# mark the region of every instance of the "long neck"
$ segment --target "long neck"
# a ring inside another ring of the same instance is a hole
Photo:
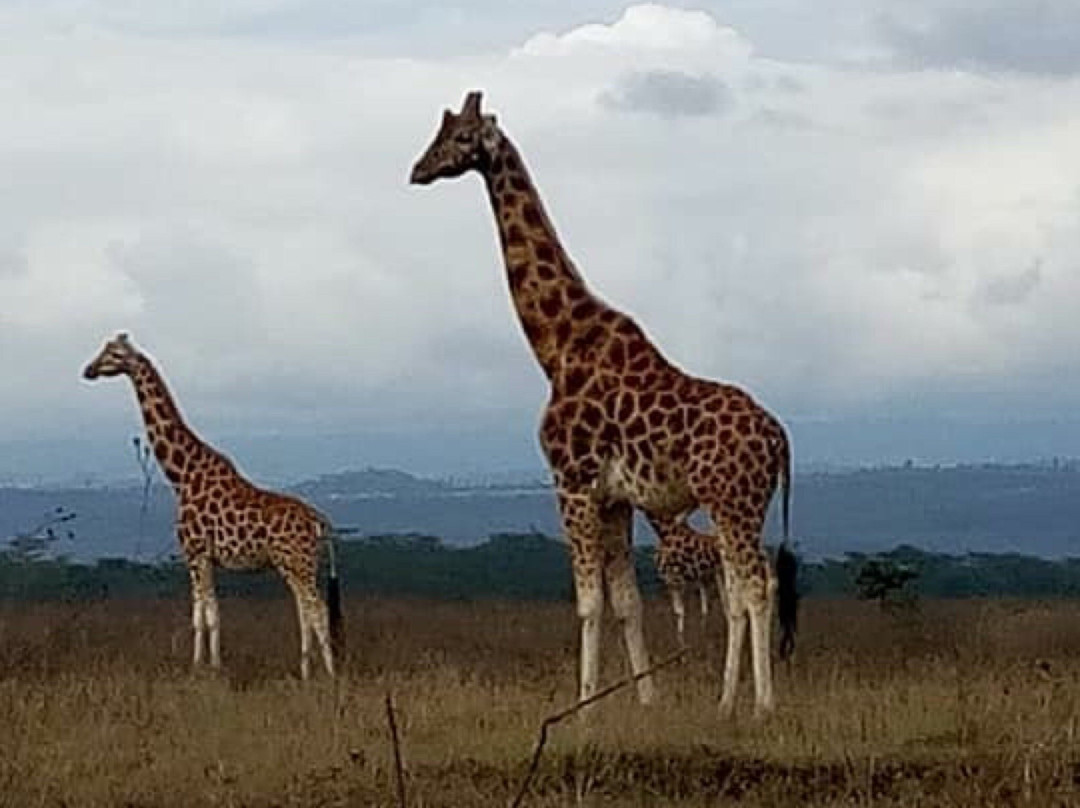
[[[148,439],[165,476],[176,486],[181,485],[197,457],[209,450],[185,423],[175,402],[161,374],[146,357],[140,356],[130,374],[144,420]]]
[[[498,228],[511,294],[526,336],[545,374],[551,379],[558,367],[560,355],[570,342],[574,323],[583,320],[585,315],[596,316],[605,306],[593,296],[562,246],[518,151],[504,134],[483,173]]]

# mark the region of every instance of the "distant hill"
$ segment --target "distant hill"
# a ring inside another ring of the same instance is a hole
[[[1049,558],[1080,555],[1080,467],[1074,461],[1034,465],[910,466],[796,474],[793,505],[794,538],[808,557],[840,556],[847,552],[877,552],[903,544],[938,553],[1021,553]],[[474,545],[498,533],[537,533],[556,537],[561,532],[553,493],[545,483],[517,480],[481,485],[422,478],[397,470],[371,468],[321,476],[293,488],[322,509],[338,524],[365,536],[410,533],[438,536],[450,545]],[[140,490],[130,487],[52,489],[0,488],[0,538],[11,537],[33,525],[59,505],[79,514],[66,528],[75,530],[76,539],[57,543],[57,550],[85,559],[107,556],[133,557],[144,560],[177,551],[172,535],[172,492],[160,484],[154,488],[143,516]],[[637,523],[638,541],[653,540],[645,525]],[[771,543],[779,536],[778,526],[772,521],[766,531]]]
[[[303,481],[290,488],[299,495],[317,498],[359,498],[373,496],[395,496],[434,495],[445,492],[450,486],[443,481],[419,477],[400,470],[392,469],[368,468],[321,475],[311,480]]]

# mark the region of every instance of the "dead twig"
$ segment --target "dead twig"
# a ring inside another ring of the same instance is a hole
[[[583,709],[644,678],[660,670],[683,660],[689,652],[689,648],[685,647],[643,671],[624,678],[601,690],[589,697],[545,718],[541,724],[538,738],[529,767],[522,781],[516,796],[511,804],[511,808],[518,808],[522,805],[539,765],[542,754],[547,741],[550,728]]]
[[[402,758],[399,736],[392,697],[391,693],[387,693],[385,700],[387,718],[393,752],[397,794],[397,800],[399,808],[406,808],[407,803],[404,768]]]

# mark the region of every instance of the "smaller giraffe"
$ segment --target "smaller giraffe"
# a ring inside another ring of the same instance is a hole
[[[681,515],[678,519],[667,521],[654,520],[654,527],[659,532],[655,553],[656,570],[671,598],[680,646],[685,645],[685,610],[684,595],[688,587],[697,585],[703,624],[708,614],[708,586],[710,581],[717,582],[722,571],[722,559],[719,545],[714,535],[702,533],[691,526]]]
[[[317,639],[326,671],[334,676],[334,655],[343,649],[344,639],[340,592],[334,553],[334,532],[328,519],[300,499],[259,488],[246,479],[226,456],[205,443],[187,426],[158,369],[131,341],[124,332],[109,340],[82,373],[86,380],[125,375],[132,381],[155,456],[177,494],[177,535],[185,556],[191,581],[194,637],[193,665],[203,663],[204,645],[208,645],[211,666],[220,668],[219,610],[212,577],[215,566],[242,571],[272,567],[281,575],[294,597],[300,626],[302,679],[310,677],[311,633]],[[328,608],[319,595],[316,580],[321,543],[327,543],[329,565]]]

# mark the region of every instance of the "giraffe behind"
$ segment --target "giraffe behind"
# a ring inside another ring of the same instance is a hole
[[[214,566],[237,570],[274,568],[285,581],[295,600],[301,635],[301,677],[307,679],[310,673],[311,634],[315,635],[327,673],[334,674],[334,656],[341,653],[345,642],[332,525],[322,514],[297,498],[259,488],[246,479],[226,456],[205,443],[187,426],[159,371],[147,356],[140,352],[123,332],[108,341],[83,372],[85,380],[125,375],[132,381],[153,451],[178,500],[177,534],[189,571],[192,592],[195,666],[203,663],[204,647],[208,642],[211,666],[220,667],[219,611],[213,580]],[[329,564],[328,608],[319,595],[316,583],[320,544],[326,542]]]
[[[683,519],[678,519],[665,527],[656,545],[655,560],[657,572],[670,596],[680,645],[685,645],[685,594],[690,587],[698,587],[702,620],[706,618],[708,611],[708,585],[710,580],[718,580],[723,565],[718,544],[714,535],[700,532]]]

